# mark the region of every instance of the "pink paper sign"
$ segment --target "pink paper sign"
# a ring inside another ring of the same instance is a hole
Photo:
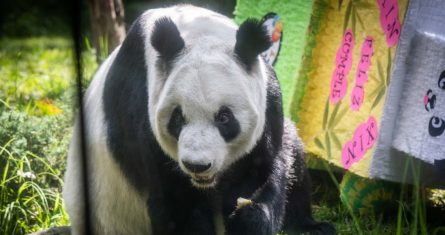
[[[397,42],[400,35],[401,27],[398,14],[398,5],[397,0],[376,0],[380,10],[380,21],[382,29],[386,36],[386,40],[389,47],[393,47]]]
[[[364,122],[358,126],[355,131],[352,140],[348,141],[343,147],[342,152],[342,164],[345,169],[349,169],[353,163],[360,161],[368,150],[373,146],[376,141],[378,133],[377,121],[372,115],[365,124]]]
[[[333,105],[337,103],[345,96],[347,89],[347,76],[350,70],[352,63],[352,54],[354,46],[354,40],[352,30],[348,29],[345,33],[340,46],[337,52],[336,57],[335,64],[336,66],[332,76],[330,87],[330,101]]]
[[[363,103],[364,97],[364,86],[368,79],[368,71],[371,64],[371,60],[373,55],[373,39],[371,36],[367,36],[364,41],[362,45],[359,64],[358,63],[357,71],[355,77],[355,85],[352,91],[351,98],[350,106],[353,111],[358,111]]]

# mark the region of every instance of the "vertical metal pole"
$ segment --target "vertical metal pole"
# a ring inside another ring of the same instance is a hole
[[[91,235],[92,233],[91,227],[90,212],[89,187],[88,180],[88,169],[87,171],[88,161],[86,147],[87,139],[86,141],[85,120],[83,101],[82,82],[83,74],[82,70],[81,51],[81,15],[82,11],[81,6],[82,0],[72,0],[72,35],[74,46],[74,51],[75,73],[76,77],[77,101],[79,116],[79,123],[80,139],[79,144],[80,152],[79,161],[81,161],[82,177],[82,183],[84,187],[83,193],[84,205],[84,223],[85,227],[84,230],[86,235]]]

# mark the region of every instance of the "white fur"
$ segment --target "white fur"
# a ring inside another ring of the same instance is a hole
[[[92,214],[92,225],[95,234],[151,234],[150,222],[146,208],[146,199],[148,195],[141,195],[128,183],[116,162],[112,158],[106,144],[106,133],[103,114],[102,99],[103,88],[106,75],[117,53],[118,47],[103,64],[95,76],[88,90],[85,95],[84,104],[86,117],[86,136],[88,156],[87,163],[89,167],[88,176],[91,183],[89,187],[91,200],[90,207]],[[84,219],[83,215],[84,211],[84,205],[82,172],[79,137],[80,137],[79,125],[77,120],[75,127],[72,141],[68,155],[68,159],[67,170],[65,176],[65,185],[63,191],[63,195],[72,226],[72,235],[84,234]]]

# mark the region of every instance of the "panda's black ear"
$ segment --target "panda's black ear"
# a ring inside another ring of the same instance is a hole
[[[262,52],[268,49],[271,45],[271,39],[266,29],[261,22],[255,19],[249,18],[241,24],[236,34],[236,43],[234,52],[240,60],[240,61],[246,65],[248,69],[255,63],[258,55]]]
[[[173,21],[168,17],[162,17],[155,22],[153,31],[151,37],[151,43],[154,48],[159,52],[161,59],[168,63],[172,61],[181,51],[185,47],[185,43],[183,39],[180,35],[180,33],[177,27]]]

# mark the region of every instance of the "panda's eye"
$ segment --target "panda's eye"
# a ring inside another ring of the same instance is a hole
[[[179,139],[179,136],[183,126],[185,123],[185,119],[180,106],[179,106],[175,108],[172,113],[169,121],[167,127],[169,133],[177,139]]]
[[[225,125],[228,124],[233,117],[233,115],[231,111],[228,107],[224,106],[218,111],[218,112],[215,116],[215,121],[217,124],[221,124]]]
[[[241,129],[238,121],[235,117],[231,109],[226,106],[222,106],[219,110],[215,115],[214,119],[215,123],[215,125],[226,142],[228,142],[235,138],[239,133]]]

